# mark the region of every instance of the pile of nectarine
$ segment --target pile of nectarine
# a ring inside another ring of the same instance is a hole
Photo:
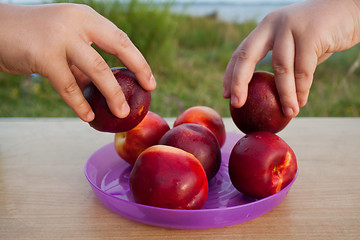
[[[131,109],[128,117],[121,119],[116,118],[107,107],[105,99],[92,83],[83,93],[95,112],[95,120],[89,124],[97,130],[115,133],[114,145],[117,153],[125,161],[133,165],[129,180],[129,186],[136,202],[157,207],[180,209],[200,209],[207,199],[209,182],[218,172],[222,161],[221,156],[221,148],[225,142],[226,132],[222,117],[212,108],[204,106],[195,106],[185,110],[176,119],[172,128],[168,124],[161,116],[149,110],[151,95],[140,86],[131,72],[124,68],[114,68],[113,73],[120,84]],[[283,129],[292,118],[285,117],[282,112],[273,74],[265,72],[255,72],[249,86],[248,98],[244,106],[238,109],[230,106],[231,116],[236,126],[247,135],[243,137],[236,143],[231,152],[228,165],[229,175],[234,187],[243,193],[255,197],[266,197],[279,191],[289,184],[295,176],[297,169],[296,157],[291,148],[276,133]]]
[[[130,175],[129,186],[136,202],[157,207],[180,209],[198,209],[203,206],[207,197],[209,180],[213,178],[220,169],[221,161],[221,151],[218,139],[225,141],[226,136],[225,127],[219,114],[211,108],[203,106],[196,106],[185,111],[179,115],[171,129],[165,120],[159,115],[150,111],[138,125],[128,131],[115,133],[114,145],[116,151],[121,158],[127,162],[134,165]],[[193,119],[185,121],[190,112]]]
[[[137,81],[134,74],[125,68],[113,68],[112,71],[120,86],[130,107],[130,114],[124,118],[117,118],[111,112],[104,97],[94,84],[90,84],[84,91],[84,95],[95,113],[95,119],[89,124],[96,130],[115,133],[114,145],[116,151],[121,158],[133,166],[130,176],[129,183],[130,188],[136,202],[159,207],[183,209],[197,209],[202,207],[208,195],[208,181],[215,176],[221,166],[221,153],[220,148],[224,143],[226,135],[224,123],[220,115],[213,109],[203,106],[198,106],[188,109],[178,116],[172,129],[162,117],[155,113],[149,111],[151,96],[150,92],[144,90]]]

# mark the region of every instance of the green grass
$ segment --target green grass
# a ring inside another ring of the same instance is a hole
[[[192,17],[180,14],[171,14],[170,9],[171,3],[163,5],[156,5],[152,1],[140,2],[136,0],[132,0],[127,3],[121,0],[102,1],[98,0],[70,1],[89,5],[113,22],[126,33],[143,54],[152,68],[157,81],[157,89],[152,92],[151,110],[165,117],[174,117],[186,108],[197,105],[204,105],[212,107],[225,117],[229,117],[228,100],[222,99],[222,85],[223,75],[227,64],[232,54],[238,45],[257,24],[251,21],[238,24],[219,21],[215,16],[203,17]],[[360,73],[358,66],[360,48],[357,46],[349,50],[336,54],[317,68],[308,103],[305,107],[301,109],[300,116],[360,116],[360,99],[357,95],[360,91],[360,82],[357,77]],[[75,115],[54,90],[47,80],[39,76],[22,76],[0,73],[0,117],[71,117]],[[109,55],[97,49],[111,67],[121,66],[121,62]],[[258,64],[257,69],[272,71],[270,60]]]

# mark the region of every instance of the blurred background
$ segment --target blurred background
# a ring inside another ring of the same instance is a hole
[[[151,67],[157,81],[157,89],[152,92],[152,101],[150,110],[159,114],[164,117],[174,117],[187,108],[197,105],[205,105],[213,108],[224,117],[229,117],[229,100],[222,99],[222,87],[223,75],[227,64],[232,54],[240,43],[256,26],[266,14],[274,10],[299,1],[281,0],[176,0],[77,0],[73,1],[61,1],[87,4],[114,23],[125,32],[144,55]],[[319,65],[315,73],[314,80],[307,105],[301,109],[299,116],[304,117],[356,117],[360,116],[360,82],[358,78],[360,74],[360,50],[358,45],[351,49],[334,55],[325,62]],[[0,73],[0,117],[72,117],[76,116],[55,91],[47,79],[35,74],[29,76],[15,75]],[[257,70],[271,71],[271,53],[257,65]],[[102,55],[110,67],[122,66],[118,60],[95,47]],[[17,4],[38,4],[44,2],[35,0],[0,1]]]

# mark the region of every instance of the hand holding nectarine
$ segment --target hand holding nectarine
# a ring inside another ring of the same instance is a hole
[[[125,96],[126,100],[130,107],[130,113],[124,118],[119,118],[113,115],[108,106],[105,98],[92,82],[84,91],[84,95],[95,113],[95,119],[88,124],[99,131],[115,133],[120,132],[125,132],[130,130],[140,123],[146,115],[149,109],[151,101],[151,93],[142,88],[137,81],[134,74],[127,69],[119,67],[121,68],[112,68],[112,71]]]
[[[286,116],[295,117],[299,111],[299,107],[303,107],[307,101],[315,70],[318,64],[325,60],[332,54],[352,47],[360,41],[360,32],[357,28],[360,24],[360,5],[358,0],[320,0],[316,1],[303,1],[282,8],[267,15],[261,22],[245,39],[236,50],[228,64],[224,78],[224,89],[223,96],[227,98],[231,97],[231,103],[236,109],[244,105],[247,98],[247,88],[257,63],[265,57],[269,51],[272,51],[272,64],[275,75],[277,91],[279,92],[282,109]]]
[[[104,96],[113,114],[118,117],[128,116],[129,108],[120,87],[106,62],[92,46],[93,44],[106,52],[115,56],[130,70],[134,73],[140,84],[146,90],[153,90],[156,85],[149,66],[145,59],[123,31],[119,29],[111,22],[86,5],[80,4],[47,4],[29,5],[7,4],[0,3],[0,31],[5,34],[0,34],[0,71],[17,74],[28,74],[37,73],[48,78],[50,82],[63,99],[83,121],[89,122],[93,120],[94,114],[90,106],[83,96],[82,91],[91,79]]]
[[[280,100],[275,84],[274,74],[262,71],[255,71],[248,87],[248,97],[242,108],[236,108],[230,103],[230,110],[231,116],[236,126],[244,133],[249,133],[259,131],[266,131],[276,133],[285,128],[292,118],[288,116],[285,116],[281,109],[281,105]]]

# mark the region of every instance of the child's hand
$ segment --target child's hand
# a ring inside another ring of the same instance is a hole
[[[129,112],[129,108],[121,89],[107,64],[91,45],[94,44],[106,52],[115,56],[130,70],[135,74],[140,84],[147,90],[153,90],[156,86],[151,70],[143,56],[124,33],[108,20],[100,15],[91,8],[85,5],[67,4],[49,4],[28,6],[0,4],[0,71],[18,74],[25,74],[38,73],[48,78],[51,83],[64,100],[83,121],[90,121],[95,117],[92,109],[83,96],[82,91],[91,78],[105,97],[112,112],[119,117],[125,117]]]
[[[360,40],[360,0],[313,0],[291,5],[270,13],[240,45],[234,53],[225,71],[223,97],[231,98],[231,102],[234,107],[240,107],[246,102],[248,86],[255,68],[256,63],[265,57],[268,52],[272,50],[272,63],[275,76],[277,89],[279,93],[283,111],[287,116],[297,116],[299,108],[306,104],[313,79],[313,75],[317,65],[326,59],[333,53],[347,49],[357,44]]]

